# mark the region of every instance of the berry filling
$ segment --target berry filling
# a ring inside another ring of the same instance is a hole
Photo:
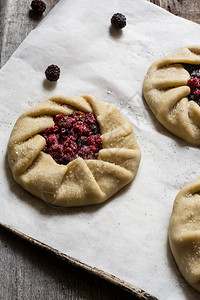
[[[191,78],[188,80],[187,85],[190,87],[191,91],[189,95],[188,96],[188,100],[191,101],[193,100],[194,101],[199,105],[200,105],[200,65],[196,65],[184,64],[184,68],[189,72]]]
[[[46,140],[46,144],[43,150],[45,153],[50,154],[56,163],[65,165],[72,161],[78,157],[85,159],[97,159],[99,150],[102,149],[102,142],[100,137],[101,135],[99,125],[96,119],[92,113],[86,113],[79,111],[75,111],[72,115],[66,116],[59,114],[54,117],[55,126],[46,129],[44,132],[40,133]]]

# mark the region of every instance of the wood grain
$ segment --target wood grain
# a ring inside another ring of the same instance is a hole
[[[1,28],[0,31],[1,35],[0,40],[0,51],[1,55],[0,60],[0,66],[4,65],[8,59],[21,43],[29,33],[33,29],[34,29],[45,16],[54,6],[59,0],[51,0],[47,2],[47,8],[43,15],[39,16],[35,15],[30,8],[31,0],[14,0],[16,1],[8,0],[0,0],[0,17],[1,19],[0,24]]]
[[[81,299],[91,299],[99,300],[103,299],[118,300],[122,299],[133,300],[135,297],[115,286],[79,268],[77,268],[66,262],[57,258],[56,256],[45,250],[35,246],[22,239],[10,232],[2,228],[0,230],[0,265],[1,269],[0,276],[0,299],[5,300],[29,300],[33,299],[44,300],[59,300],[70,299],[74,300]]]
[[[200,23],[200,1],[194,0],[146,0],[153,3],[167,10],[176,15],[187,19],[195,22]]]
[[[100,300],[136,299],[135,297],[115,286],[85,271],[75,267],[68,263],[62,261],[50,253],[31,244],[3,228],[0,228],[0,299],[5,300],[61,300],[68,299],[77,300],[82,299],[87,300],[91,299]],[[0,67],[4,64],[32,29],[34,29],[41,20],[59,0],[54,0],[46,1],[47,5],[47,9],[43,17],[35,17],[30,11],[30,0],[0,0]],[[200,24],[200,1],[194,0],[147,0],[169,11],[174,14],[196,22]]]

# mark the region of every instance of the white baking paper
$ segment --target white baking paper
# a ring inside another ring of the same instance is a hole
[[[0,222],[17,230],[89,265],[101,269],[145,290],[160,299],[199,299],[200,295],[186,283],[180,274],[174,261],[168,245],[168,225],[175,196],[182,187],[198,177],[200,161],[198,159],[199,149],[175,137],[160,125],[149,110],[142,96],[142,83],[148,68],[153,61],[186,45],[199,44],[200,26],[175,16],[143,0],[61,0],[36,29],[31,32],[0,72],[1,128],[0,138],[1,156],[1,199]],[[34,105],[55,94],[78,95],[87,93],[92,94],[101,100],[116,104],[122,113],[132,123],[142,154],[142,160],[135,180],[121,191],[105,203],[100,205],[80,208],[54,208],[29,194],[16,184],[12,178],[6,159],[6,147],[13,125],[20,114]],[[110,17],[118,11],[127,16],[127,25],[118,35],[110,27]],[[61,69],[61,77],[57,83],[51,85],[45,80],[44,71],[49,64],[57,64]]]

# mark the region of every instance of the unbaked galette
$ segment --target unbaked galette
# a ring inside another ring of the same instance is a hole
[[[182,274],[188,283],[200,292],[200,212],[200,177],[197,180],[188,185],[181,189],[181,190],[176,197],[174,204],[169,226],[169,240],[171,249],[177,264]]]
[[[200,66],[200,46],[190,46],[179,49],[180,50],[158,60],[151,65],[144,80],[143,89],[144,97],[152,111],[160,123],[166,127],[172,133],[186,141],[195,145],[200,145]]]
[[[103,202],[129,183],[135,177],[140,161],[140,150],[135,138],[131,124],[122,116],[115,105],[102,102],[89,95],[84,95],[75,97],[55,96],[48,99],[21,115],[14,126],[8,145],[8,160],[14,178],[22,187],[36,196],[54,205],[61,206],[77,206],[94,204]]]

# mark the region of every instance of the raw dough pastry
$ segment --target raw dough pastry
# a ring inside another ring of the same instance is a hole
[[[169,226],[169,240],[171,249],[177,264],[182,274],[188,283],[200,292],[200,176],[197,180],[188,185],[181,189],[181,190],[176,197],[173,209]]]
[[[73,97],[57,96],[52,97],[26,112],[21,115],[14,126],[8,145],[8,160],[14,179],[24,188],[36,196],[54,205],[61,206],[80,206],[101,203],[110,197],[131,181],[135,177],[140,161],[140,150],[135,138],[131,124],[122,116],[115,105],[101,102],[89,95]],[[58,114],[69,115],[76,110],[93,113],[97,120],[100,126],[102,143],[103,147],[99,152],[98,159],[91,159],[85,160],[79,157],[72,161],[66,165],[60,165],[56,163],[50,155],[43,152],[42,150],[46,144],[45,140],[39,133],[50,127],[54,126],[53,116]]]
[[[190,46],[182,48],[176,52],[169,55],[158,60],[151,65],[144,80],[143,89],[144,96],[149,106],[159,122],[167,128],[172,133],[186,141],[196,145],[200,145],[200,106],[193,101],[188,101],[187,97],[190,93],[190,89],[187,83],[190,78],[190,74],[186,70],[181,63],[194,64],[200,64],[200,46]]]

